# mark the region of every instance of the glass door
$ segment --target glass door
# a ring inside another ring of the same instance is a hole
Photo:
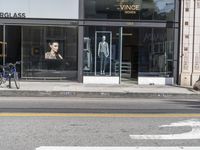
[[[6,41],[5,50],[5,55],[4,60],[5,58],[5,64],[10,63],[15,63],[17,61],[21,61],[21,27],[19,26],[5,26],[5,43]]]
[[[138,50],[140,46],[139,43],[139,35],[138,37],[139,29],[137,28],[129,27],[125,27],[123,28],[122,39],[122,50],[121,67],[121,81],[124,83],[137,84],[138,80],[138,56],[139,50]]]
[[[4,35],[3,33],[4,44],[3,51],[3,55],[2,60],[3,58],[3,64],[14,63],[17,61],[21,61],[21,26],[16,26],[6,25],[3,27]],[[17,65],[17,71],[19,74],[20,76],[21,69],[21,65]]]

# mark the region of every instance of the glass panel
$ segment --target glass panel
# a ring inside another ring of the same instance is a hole
[[[7,40],[5,40],[7,43],[5,53],[5,62],[8,63],[15,63],[16,61],[20,61],[21,59],[21,27],[19,26],[6,26],[6,35],[5,39]]]
[[[139,30],[139,39],[140,44],[139,51],[139,75],[142,76],[153,76],[172,77],[173,75],[173,64],[174,44],[174,29],[160,28],[144,28]]]
[[[85,18],[102,19],[125,19],[144,20],[159,20],[174,21],[175,13],[175,0],[85,0]]]
[[[64,28],[60,27],[23,27],[23,63],[24,61],[23,68],[23,77],[39,78],[54,79],[58,79],[56,78],[62,79],[77,80],[77,27],[68,27]]]
[[[84,75],[93,76],[119,76],[119,72],[120,46],[120,38],[119,34],[120,32],[120,28],[116,27],[85,27],[84,44],[84,50],[83,55],[84,61],[83,65]]]
[[[142,20],[161,20],[174,21],[175,9],[175,1],[173,0],[142,0],[142,8],[140,14],[141,21]]]
[[[137,81],[138,73],[138,55],[139,49],[138,51],[139,46],[140,46],[138,41],[139,41],[138,35],[139,31],[139,28],[135,28],[125,27],[123,29],[123,42],[122,59],[122,77],[122,81],[128,81],[132,80],[133,81]]]
[[[3,65],[3,44],[5,44],[3,41],[3,26],[0,26],[0,65]]]
[[[0,26],[0,65],[4,64],[3,63],[3,26]]]
[[[17,61],[21,61],[21,27],[19,26],[5,26],[5,40],[7,44],[6,43],[5,52],[5,64],[10,63],[15,63]],[[17,65],[16,68],[17,66],[17,71],[21,77],[21,65]]]

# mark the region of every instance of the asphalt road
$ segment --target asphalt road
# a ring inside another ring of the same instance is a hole
[[[145,99],[105,99],[61,98],[22,98],[0,97],[0,150],[34,150],[38,147],[43,146],[200,146],[200,139],[188,139],[182,140],[178,139],[174,140],[170,139],[166,140],[140,140],[132,139],[130,135],[162,135],[181,134],[184,138],[184,133],[190,132],[193,127],[188,125],[177,127],[169,127],[163,128],[161,126],[179,122],[180,121],[186,122],[189,120],[194,120],[196,124],[200,124],[200,117],[199,108],[200,104],[199,100],[179,100]],[[200,135],[197,130],[197,135]],[[194,127],[199,129],[200,127]]]
[[[88,98],[66,98],[60,97],[54,98],[40,97],[33,98],[35,97],[0,97],[0,112],[28,112],[63,113],[200,113],[200,100],[184,99],[118,99]]]

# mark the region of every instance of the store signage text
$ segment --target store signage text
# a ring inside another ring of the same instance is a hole
[[[118,6],[120,7],[118,8],[119,10],[124,12],[126,14],[136,14],[136,12],[140,10],[140,5],[135,3],[137,2],[135,0],[129,1],[131,0],[118,0],[119,4]]]
[[[0,12],[0,18],[26,18],[26,13],[18,13],[4,12]]]
[[[132,4],[133,5],[127,4],[120,4],[120,10],[124,12],[126,14],[136,14],[136,12],[140,10],[140,5],[136,5]]]

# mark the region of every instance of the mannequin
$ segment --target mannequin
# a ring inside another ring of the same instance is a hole
[[[103,41],[99,42],[98,49],[98,56],[100,59],[100,73],[101,75],[105,75],[106,63],[106,59],[108,58],[109,54],[109,47],[107,42],[106,41],[106,36],[102,36],[102,40]]]

